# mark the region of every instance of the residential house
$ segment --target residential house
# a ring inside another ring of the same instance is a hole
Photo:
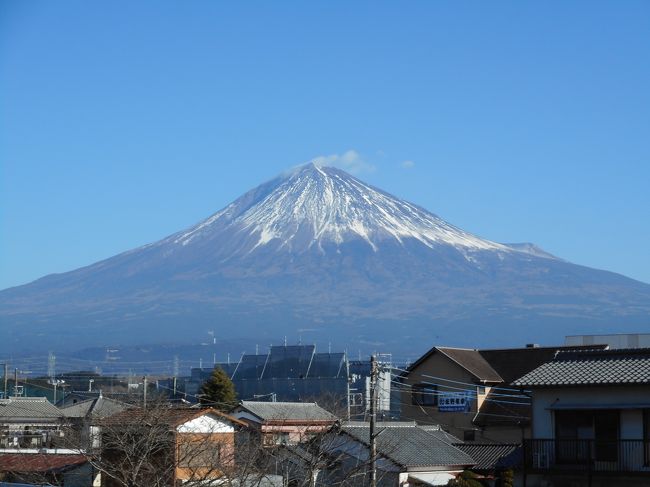
[[[503,444],[491,443],[461,442],[452,444],[469,455],[476,463],[471,469],[474,473],[480,474],[484,479],[498,482],[510,476],[515,483],[514,485],[520,485],[523,483],[522,478],[523,448],[521,444]]]
[[[64,433],[63,427],[64,417],[61,411],[44,397],[12,397],[0,400],[0,449],[12,449],[47,448],[53,446]]]
[[[21,453],[0,453],[0,485],[5,485],[2,483],[7,481],[7,485],[42,485],[66,487],[90,487],[93,483],[93,470],[85,455],[77,454]]]
[[[280,444],[296,444],[326,431],[337,422],[338,418],[315,403],[242,401],[232,412],[232,416],[244,422],[261,437],[262,444],[268,446]]]
[[[93,471],[85,456],[68,444],[69,434],[68,423],[63,413],[44,397],[12,397],[0,401],[0,480],[12,482],[35,482],[43,484],[71,487],[92,485]]]
[[[629,349],[561,351],[553,359],[515,381],[515,385],[529,391],[532,398],[532,421],[531,434],[524,444],[525,473],[528,486],[624,486],[650,485],[650,348]]]
[[[235,468],[235,430],[246,425],[237,419],[213,409],[181,408],[170,408],[158,407],[149,409],[129,409],[101,421],[102,459],[105,463],[105,467],[121,478],[132,473],[122,467],[131,456],[147,466],[146,477],[139,478],[138,482],[142,484],[161,482],[171,485],[191,481],[213,481],[228,477]],[[120,484],[108,475],[104,475],[102,486],[109,487]]]
[[[441,430],[427,430],[418,426],[415,422],[378,422],[376,437],[377,458],[376,463],[378,485],[382,487],[403,487],[445,485],[462,471],[475,465],[474,459],[452,444],[447,433]],[[355,479],[354,485],[363,486],[370,485],[370,428],[368,422],[347,422],[329,434],[336,435],[326,443],[330,461],[329,468],[322,473],[318,485],[329,485],[344,478]]]
[[[58,407],[63,408],[76,404],[101,397],[106,398],[110,398],[125,404],[129,404],[136,405],[142,402],[142,391],[138,394],[131,392],[106,392],[101,390],[85,391],[78,391],[74,390],[65,393],[58,401],[56,404]]]
[[[402,374],[402,419],[416,421],[421,424],[432,424],[439,425],[464,441],[503,443],[520,443],[529,429],[531,405],[530,398],[512,386],[511,382],[551,359],[558,350],[572,349],[576,347],[542,347],[531,345],[524,348],[479,350],[447,347],[434,347],[415,362]],[[598,345],[592,347],[606,348]]]
[[[88,450],[101,447],[101,420],[119,413],[128,409],[132,406],[110,398],[103,397],[100,393],[97,397],[74,403],[65,407],[61,408],[61,412],[66,418],[71,430],[75,432],[80,447]]]

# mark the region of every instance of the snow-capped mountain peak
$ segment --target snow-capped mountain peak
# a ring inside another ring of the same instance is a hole
[[[173,236],[173,242],[184,246],[203,239],[211,239],[213,233],[227,228],[242,238],[238,253],[244,250],[250,253],[261,247],[272,245],[278,249],[302,251],[315,247],[321,249],[328,245],[340,245],[351,240],[360,239],[376,252],[383,242],[392,241],[402,244],[410,238],[428,247],[444,244],[463,249],[492,250],[511,252],[511,248],[478,237],[451,225],[432,213],[368,185],[339,169],[311,163],[299,167],[252,190],[222,210],[192,228]]]

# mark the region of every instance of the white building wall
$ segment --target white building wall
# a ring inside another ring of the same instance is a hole
[[[178,426],[177,431],[180,433],[234,433],[234,426],[228,421],[209,414],[206,414]]]
[[[554,438],[555,431],[551,406],[577,406],[581,408],[588,409],[587,405],[595,407],[611,406],[611,409],[620,409],[622,405],[650,405],[650,386],[613,386],[586,387],[574,387],[539,389],[533,390],[532,431],[533,438]],[[622,410],[620,430],[622,439],[643,439],[643,433],[642,412],[640,408]]]

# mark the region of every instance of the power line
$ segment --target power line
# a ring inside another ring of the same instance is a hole
[[[529,402],[505,401],[497,399],[491,399],[489,393],[482,401],[506,404],[518,405],[522,405],[526,406],[532,404]],[[455,388],[446,385],[429,382],[424,382],[421,384],[453,388],[461,392],[465,392],[477,398],[475,390]],[[410,388],[410,391],[406,389],[400,389],[403,391],[408,392],[412,392],[414,385],[401,383],[393,380],[390,381],[395,385],[401,387],[406,387]],[[418,394],[425,395],[445,395],[445,392],[437,391],[417,391]],[[522,399],[530,400],[531,399],[523,395]],[[399,389],[397,386],[395,389]]]

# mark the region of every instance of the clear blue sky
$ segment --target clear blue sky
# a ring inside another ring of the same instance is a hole
[[[216,211],[247,190],[287,168],[313,158],[356,151],[349,159],[358,177],[427,208],[468,231],[501,242],[531,241],[570,261],[650,281],[650,1],[455,2],[287,2],[45,1],[3,0],[0,9],[0,288],[21,284],[49,273],[66,271],[158,239],[190,225]]]

